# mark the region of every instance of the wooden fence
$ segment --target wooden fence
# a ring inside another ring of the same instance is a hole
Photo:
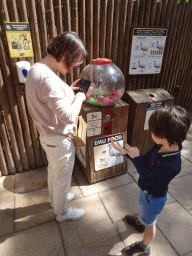
[[[192,0],[164,0],[160,1],[156,0],[142,0],[138,1],[122,0],[4,0],[0,0],[0,170],[2,175],[14,174],[46,165],[47,161],[45,154],[40,145],[36,128],[29,115],[26,106],[24,88],[23,84],[19,83],[15,65],[18,60],[28,60],[31,65],[47,55],[47,42],[56,35],[64,31],[76,31],[84,43],[89,54],[85,62],[81,67],[81,70],[76,70],[62,78],[69,84],[74,80],[78,78],[80,72],[93,58],[104,57],[110,58],[122,71],[126,80],[126,90],[134,90],[142,88],[146,88],[163,87],[171,94],[175,96],[175,103],[184,107],[192,114],[192,86],[191,86],[192,74]],[[168,28],[168,33],[161,73],[158,75],[153,75],[131,76],[128,74],[132,31],[132,26],[151,27],[149,26]],[[7,42],[5,37],[4,22],[29,22],[30,26],[34,53],[34,58],[11,59],[9,53]]]

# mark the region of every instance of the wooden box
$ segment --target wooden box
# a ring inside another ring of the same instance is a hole
[[[145,153],[150,149],[154,142],[151,137],[151,134],[148,128],[148,121],[150,116],[155,109],[166,106],[172,106],[174,102],[174,98],[163,88],[154,88],[150,89],[142,89],[134,91],[126,91],[124,100],[129,104],[129,119],[127,131],[127,138],[128,142],[131,146],[135,146],[139,148],[141,154]]]
[[[128,117],[129,107],[127,103],[121,101],[113,107],[109,108],[104,108],[92,107],[87,104],[83,104],[80,114],[81,118],[79,119],[85,124],[82,126],[86,127],[82,136],[86,137],[86,143],[85,147],[80,147],[76,148],[76,161],[81,167],[90,184],[121,174],[126,172],[127,168],[126,162],[123,156],[118,153],[114,151],[113,147],[111,146],[110,139],[112,137],[117,141],[123,145],[127,140],[127,133]],[[80,128],[81,126],[81,121],[80,122]]]

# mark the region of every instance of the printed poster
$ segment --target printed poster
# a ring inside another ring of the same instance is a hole
[[[123,134],[117,134],[115,135],[110,135],[109,137],[97,138],[97,139],[93,141],[94,153],[94,157],[95,171],[99,171],[116,165],[122,164],[124,161],[124,157],[116,150],[112,147],[111,142],[111,137],[113,138],[116,143],[118,141],[123,147]]]
[[[11,58],[34,57],[32,56],[34,56],[33,52],[31,36],[29,23],[23,22],[10,22],[8,23],[4,23],[5,27],[6,34]]]
[[[142,74],[158,74],[162,71],[161,70],[162,63],[166,40],[167,33],[167,29],[159,28],[134,28],[133,34],[131,54],[130,65],[129,70],[129,74],[135,75]]]

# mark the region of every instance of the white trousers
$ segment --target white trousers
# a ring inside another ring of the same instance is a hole
[[[67,212],[67,197],[71,184],[72,173],[74,165],[75,153],[75,149],[74,144],[72,139],[60,135],[53,137],[40,136],[40,141],[42,146],[46,153],[48,161],[48,187],[50,198],[53,203],[54,209],[54,214],[63,214]]]

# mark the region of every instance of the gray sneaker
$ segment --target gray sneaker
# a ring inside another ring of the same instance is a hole
[[[76,208],[70,207],[68,207],[68,209],[67,213],[62,215],[60,214],[59,213],[56,217],[56,220],[59,222],[70,220],[76,220],[82,217],[84,213],[84,211],[85,210]]]

